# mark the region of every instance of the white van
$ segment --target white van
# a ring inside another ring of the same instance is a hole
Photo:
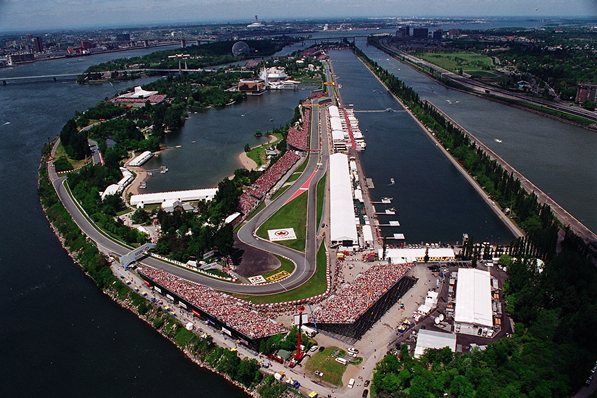
[[[348,363],[348,361],[344,358],[343,358],[337,357],[339,358],[335,358],[335,361],[342,364],[343,365],[347,365]]]
[[[353,378],[351,378],[348,383],[348,388],[352,388],[354,387],[355,379]]]

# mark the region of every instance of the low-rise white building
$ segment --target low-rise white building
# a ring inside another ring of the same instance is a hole
[[[418,358],[424,354],[426,349],[437,349],[448,348],[454,353],[456,349],[456,335],[452,333],[448,333],[421,329],[418,333],[416,346],[413,357]]]
[[[431,248],[422,247],[420,248],[387,248],[383,259],[388,260],[392,263],[397,264],[415,262],[424,262],[426,251],[429,257],[428,262],[450,262],[455,260],[455,254],[453,249],[449,248]],[[380,252],[380,258],[383,256]]]
[[[202,201],[200,200],[210,201],[214,198],[217,192],[217,188],[210,188],[206,189],[201,189],[178,191],[161,192],[148,194],[132,195],[130,199],[130,205],[140,208],[150,204],[160,204],[164,202],[173,201],[185,202],[192,201]]]
[[[348,160],[348,156],[341,153],[336,153],[330,156],[329,169],[330,167],[330,202],[333,206],[330,206],[330,238],[333,244],[340,244],[344,246],[350,246],[358,244],[358,236],[355,221],[355,214]]]
[[[125,168],[120,167],[123,177],[116,184],[112,184],[107,187],[101,194],[101,199],[104,200],[108,196],[113,195],[117,195],[121,194],[124,190],[134,179],[134,174]]]
[[[493,335],[493,317],[491,297],[491,277],[489,272],[470,268],[459,268],[458,273],[456,287],[456,301],[454,321],[454,331],[458,333],[489,336]]]
[[[144,152],[140,154],[131,160],[128,164],[128,166],[134,167],[138,167],[142,165],[150,159],[153,155],[154,154],[150,151],[144,151]]]

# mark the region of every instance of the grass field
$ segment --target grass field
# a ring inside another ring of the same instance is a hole
[[[285,271],[289,273],[290,274],[293,272],[295,267],[293,262],[285,258],[280,256],[276,256],[280,261],[281,266],[277,268],[262,275],[266,279],[270,276],[280,272]]]
[[[418,53],[417,57],[421,58],[438,66],[458,74],[460,70],[473,76],[492,76],[491,72],[494,68],[493,61],[491,57],[485,55],[464,51],[462,52],[452,52],[446,53],[442,52],[438,53],[434,52]]]
[[[284,193],[292,185],[284,185],[278,189],[271,197],[272,202],[274,200]]]
[[[265,147],[263,146],[258,146],[256,147],[251,149],[250,151],[246,153],[248,157],[254,161],[257,165],[257,167],[259,167],[263,165],[266,161]]]
[[[327,288],[327,276],[326,278],[327,262],[325,248],[322,243],[317,254],[317,266],[316,271],[312,278],[298,288],[293,290],[278,294],[259,296],[235,295],[235,296],[257,304],[282,302],[287,301],[297,300],[310,297],[324,293]]]
[[[86,159],[80,160],[75,160],[69,157],[66,152],[62,144],[59,144],[56,150],[55,158],[57,159],[61,157],[65,157],[70,163],[73,167],[75,171],[85,165],[87,161]]]
[[[321,352],[315,353],[307,362],[305,366],[307,371],[313,375],[315,371],[319,371],[323,372],[322,380],[336,386],[342,386],[342,377],[347,367],[335,361],[335,357],[345,357],[346,352],[337,347],[327,347]],[[313,377],[317,378],[319,377],[315,376]]]
[[[317,184],[317,220],[320,225],[323,212],[324,202],[325,187],[327,175],[324,174],[324,175]]]
[[[257,231],[257,235],[265,240],[269,239],[267,230],[285,228],[293,228],[297,237],[295,240],[281,241],[275,243],[277,243],[292,248],[299,251],[304,251],[305,247],[307,206],[307,194],[302,194],[291,202],[285,205],[269,218]]]

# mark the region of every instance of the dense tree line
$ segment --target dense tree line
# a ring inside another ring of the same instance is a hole
[[[525,192],[517,180],[489,158],[469,140],[466,135],[448,122],[432,107],[420,100],[416,92],[355,49],[356,53],[367,62],[376,74],[392,92],[401,98],[425,125],[433,130],[437,137],[503,208],[510,208],[513,216],[527,233],[527,238],[518,243],[522,245],[532,245],[535,254],[546,259],[544,269],[538,269],[534,258],[527,259],[521,258],[507,265],[509,279],[505,288],[507,310],[516,323],[516,332],[512,337],[503,339],[489,345],[486,351],[477,351],[465,354],[454,354],[447,350],[433,350],[417,360],[410,357],[404,348],[399,358],[393,355],[386,356],[376,369],[373,388],[379,397],[432,397],[445,395],[459,397],[552,397],[569,396],[585,380],[597,354],[597,345],[593,337],[597,321],[597,290],[593,289],[597,281],[597,273],[594,267],[594,249],[568,230],[564,229],[564,238],[556,245],[561,227],[548,207],[538,204],[536,196]]]
[[[236,41],[230,40],[190,46],[184,49],[184,53],[190,55],[190,58],[183,60],[183,66],[185,61],[188,68],[193,69],[238,61],[249,58],[269,56],[280,50],[285,46],[295,41],[295,38],[287,37],[282,37],[278,38],[265,40],[245,40],[251,50],[248,53],[237,56],[232,55],[232,47]],[[158,51],[142,56],[114,60],[89,67],[85,73],[91,78],[100,78],[99,74],[93,72],[123,70],[133,65],[137,68],[178,69],[179,64],[178,59],[169,57],[180,53],[181,49],[174,49],[172,50]]]
[[[121,300],[128,302],[156,328],[170,338],[175,344],[195,357],[205,361],[218,371],[228,375],[234,380],[249,388],[254,388],[262,381],[263,376],[259,371],[259,363],[253,359],[240,359],[236,352],[221,348],[215,345],[210,337],[200,337],[196,334],[188,330],[173,317],[161,309],[153,307],[149,301],[129,288],[112,273],[108,259],[98,251],[97,247],[83,235],[66,210],[62,205],[48,177],[46,168],[41,166],[40,170],[38,190],[41,202],[50,221],[64,239],[63,244],[75,257],[82,268],[93,280],[99,288]],[[268,382],[263,385],[275,392],[281,389]],[[49,145],[45,150],[44,161],[49,153]],[[273,398],[280,395],[268,395]]]
[[[89,156],[90,152],[86,135],[78,130],[76,121],[74,119],[70,119],[63,127],[60,133],[60,141],[68,156],[73,159],[79,160]]]
[[[477,147],[469,138],[466,133],[447,120],[433,105],[421,100],[416,92],[402,81],[375,63],[356,47],[355,52],[369,64],[377,76],[381,79],[391,92],[400,97],[421,122],[434,132],[436,137],[478,182],[489,195],[504,209],[508,209],[510,215],[527,234],[530,240],[540,251],[542,257],[552,255],[555,251],[558,234],[560,227],[549,206],[538,202],[536,195],[527,193],[518,180],[510,173],[503,169],[499,163],[491,159],[482,149]]]

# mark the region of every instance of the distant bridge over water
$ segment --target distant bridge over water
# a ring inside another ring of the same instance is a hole
[[[0,81],[2,85],[6,85],[11,82],[51,81],[68,80],[75,79],[84,74],[85,73],[63,73],[61,74],[31,75],[29,76],[0,77]],[[201,68],[195,69],[181,68],[169,69],[147,68],[141,68],[137,69],[132,69],[108,71],[89,72],[94,74],[115,73],[115,72],[122,73],[130,73],[151,72],[167,74],[172,73],[182,73],[205,72],[213,72],[217,69],[211,69]]]

